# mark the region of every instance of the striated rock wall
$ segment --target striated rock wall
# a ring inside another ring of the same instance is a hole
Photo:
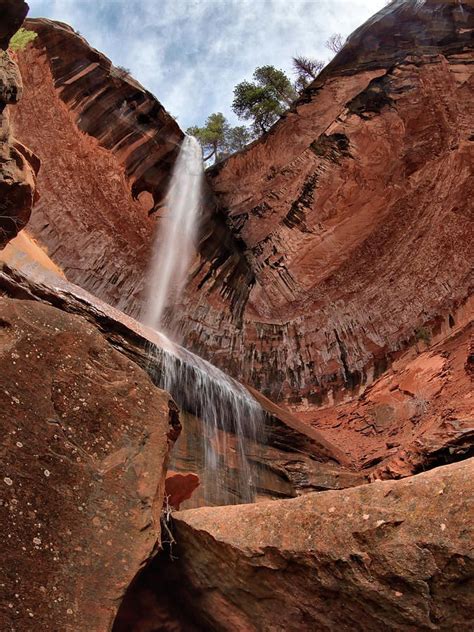
[[[35,195],[35,175],[40,167],[37,158],[25,147],[14,138],[11,126],[8,106],[17,104],[22,95],[22,81],[17,65],[12,56],[7,51],[9,41],[21,25],[28,10],[26,3],[7,0],[0,0],[0,13],[2,21],[0,25],[0,251],[25,225],[29,219]]]
[[[213,270],[213,261],[196,268],[184,308],[182,328],[187,343],[274,398],[283,398],[300,409],[333,401],[382,373],[401,350],[427,331],[429,336],[458,322],[456,312],[472,291],[473,149],[473,46],[474,10],[472,2],[432,1],[392,3],[351,36],[350,41],[283,119],[264,137],[209,171],[210,182],[231,229],[243,244],[244,274],[235,268]],[[253,274],[250,295],[247,288],[248,269]],[[232,300],[242,308],[232,309]]]
[[[472,156],[472,30],[474,22],[472,1],[396,0],[352,35],[349,42],[269,134],[209,171],[199,254],[193,265],[187,294],[169,321],[177,324],[186,345],[265,393],[302,411],[353,394],[361,384],[372,381],[422,334],[450,330],[471,290]],[[20,59],[26,94],[14,117],[18,131],[47,165],[40,179],[41,198],[31,223],[31,230],[70,279],[133,316],[140,314],[142,289],[154,231],[163,212],[162,197],[182,133],[160,104],[133,80],[124,76],[68,26],[44,20],[30,20],[27,25],[40,35]]]
[[[324,436],[257,393],[253,392],[263,408],[265,429],[260,441],[249,445],[247,455],[257,475],[256,485],[259,498],[291,497],[310,491],[321,489],[338,489],[360,484],[368,479],[368,475],[355,472],[346,454],[336,446],[327,441]],[[146,371],[156,383],[160,383],[160,348],[167,348],[166,342],[161,335],[95,298],[87,292],[50,272],[30,267],[26,273],[2,264],[0,268],[0,296],[36,301],[82,317],[98,329],[112,346]],[[181,416],[183,430],[176,443],[171,460],[172,468],[184,472],[194,471],[201,476],[201,485],[187,506],[199,506],[203,504],[203,492],[207,491],[207,496],[218,493],[214,498],[215,504],[234,495],[236,503],[241,500],[238,494],[240,476],[232,456],[235,449],[235,435],[222,433],[222,446],[226,446],[226,453],[219,465],[219,486],[209,471],[204,471],[202,436],[202,420],[195,416],[196,404],[191,398],[183,408]],[[186,380],[192,381],[193,372],[185,372]],[[211,494],[205,489],[207,480],[210,484]]]
[[[82,37],[66,24],[40,19],[29,19],[26,26],[39,34],[32,44],[19,55],[19,64],[25,81],[24,100],[15,117],[15,126],[24,141],[30,144],[45,166],[37,185],[42,194],[29,225],[30,232],[47,248],[50,255],[70,279],[133,316],[139,314],[145,274],[150,259],[157,213],[155,208],[162,199],[183,133],[174,120],[157,100],[130,76],[113,66],[105,56],[90,47]]]

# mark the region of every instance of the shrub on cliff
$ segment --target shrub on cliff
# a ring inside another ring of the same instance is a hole
[[[26,29],[22,27],[14,34],[9,43],[9,48],[14,51],[17,52],[24,49],[25,47],[37,37],[37,33],[33,31]]]
[[[297,95],[295,88],[284,72],[272,66],[263,66],[256,69],[253,75],[254,82],[244,81],[238,84],[234,90],[234,100],[232,106],[233,111],[241,118],[251,121],[253,130],[257,135],[266,132],[285,110],[290,106]]]

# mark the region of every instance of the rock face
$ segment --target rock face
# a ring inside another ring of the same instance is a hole
[[[319,430],[330,441],[346,452],[355,468],[367,472],[371,478],[398,478],[474,455],[472,450],[474,434],[472,420],[474,405],[473,385],[469,367],[470,348],[473,340],[472,325],[457,330],[447,339],[425,350],[418,349],[418,354],[412,352],[401,358],[358,399],[335,406],[299,414],[300,418]]]
[[[39,19],[26,22],[27,28],[37,32],[38,38],[18,57],[25,86],[24,101],[15,118],[15,124],[23,140],[37,153],[45,167],[37,183],[42,195],[29,226],[33,236],[46,246],[51,256],[69,278],[110,303],[136,316],[141,304],[139,299],[144,283],[144,276],[150,259],[157,213],[155,207],[162,199],[183,133],[174,120],[156,99],[123,70],[113,67],[109,59],[89,46],[81,36],[65,24]]]
[[[180,319],[186,345],[274,399],[281,399],[301,410],[349,396],[362,384],[373,380],[425,329],[432,333],[454,321],[469,292],[472,179],[472,2],[465,0],[396,0],[354,33],[344,48],[271,132],[243,151],[210,170],[207,214],[188,292],[172,320]],[[108,61],[65,25],[34,19],[27,24],[40,35],[19,60],[25,81],[25,96],[14,118],[22,139],[36,150],[47,167],[40,183],[42,195],[30,228],[70,279],[131,314],[137,316],[155,220],[147,215],[160,201],[181,132],[157,102],[130,79],[119,77]]]
[[[153,631],[153,617],[146,619],[150,612],[166,620],[165,613],[181,613],[174,627],[159,628],[164,630],[293,631],[309,630],[358,632],[456,630],[466,632],[471,628],[474,609],[474,559],[472,552],[474,509],[471,491],[474,461],[470,459],[401,481],[380,482],[347,490],[308,494],[301,498],[251,505],[190,510],[174,514],[176,544],[173,548],[173,562],[163,557],[156,561],[147,583],[149,609],[136,610],[132,607],[145,597],[131,591],[119,614],[114,630]],[[121,615],[134,624],[120,628]],[[153,585],[166,592],[152,594]]]
[[[169,395],[154,386],[144,371],[112,347],[95,327],[82,318],[36,302],[0,298],[0,358],[2,369],[2,387],[0,391],[0,421],[2,436],[0,525],[2,532],[2,550],[0,628],[6,631],[40,630],[50,632],[83,630],[101,632],[109,630],[124,591],[160,540],[160,514],[163,502],[164,476],[168,452],[179,429],[179,421]]]
[[[29,219],[34,199],[35,189],[35,174],[38,170],[39,164],[37,158],[25,147],[13,138],[9,118],[9,112],[6,107],[17,103],[21,97],[22,91],[22,83],[18,68],[15,62],[6,51],[10,39],[22,24],[28,8],[25,2],[15,2],[8,0],[0,0],[0,13],[2,17],[2,22],[0,26],[0,251],[25,225]]]
[[[277,497],[291,497],[309,491],[323,489],[337,489],[357,485],[367,479],[368,474],[360,474],[353,469],[349,458],[319,432],[254,392],[254,396],[260,401],[264,414],[265,429],[263,442],[248,445],[248,457],[258,475],[257,491],[260,498]],[[160,334],[143,326],[139,323],[62,278],[30,269],[28,275],[3,264],[0,268],[0,294],[17,299],[38,301],[58,308],[68,313],[79,315],[98,328],[110,344],[133,362],[142,367],[156,383],[160,382],[159,354],[155,351],[163,346],[164,341]],[[201,478],[201,483],[187,506],[198,506],[202,504],[207,479],[212,481],[212,488],[216,487],[214,478],[204,469],[202,440],[203,422],[184,407],[181,416],[183,430],[177,441],[171,457],[171,467],[181,472],[195,471]],[[239,473],[233,466],[232,454],[235,444],[235,436],[229,433],[221,443],[227,445],[226,464],[220,471],[221,484],[217,487],[226,496],[228,492],[235,493],[234,481],[239,479]],[[186,379],[191,380],[193,373],[188,373]],[[213,503],[222,504],[217,496]],[[192,410],[193,401],[188,403]],[[237,494],[235,502],[240,500]]]
[[[210,182],[234,235],[241,240],[243,253],[238,265],[220,269],[218,261],[201,262],[190,287],[182,327],[188,342],[232,373],[243,369],[243,379],[274,398],[284,397],[290,405],[303,409],[349,395],[361,383],[370,382],[425,330],[434,334],[441,327],[457,321],[456,312],[470,294],[472,258],[473,71],[472,30],[474,26],[473,2],[409,1],[392,3],[349,38],[349,43],[308,89],[287,115],[263,138],[209,171]],[[203,308],[203,293],[210,306]],[[199,291],[201,299],[197,307],[195,297]]]

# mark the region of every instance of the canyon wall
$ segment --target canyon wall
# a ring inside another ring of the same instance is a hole
[[[183,134],[175,121],[154,97],[122,69],[115,68],[105,56],[90,47],[81,36],[65,24],[39,19],[26,21],[26,27],[39,35],[18,57],[25,88],[25,99],[15,118],[15,126],[22,138],[37,153],[45,167],[39,175],[38,185],[41,195],[28,228],[69,278],[115,306],[133,315],[139,314],[145,273],[150,260],[157,212],[156,207],[163,197]]]
[[[242,241],[245,266],[220,268],[213,262],[200,262],[188,292],[182,329],[188,343],[266,393],[301,408],[332,401],[331,392],[338,398],[382,373],[406,346],[454,329],[459,323],[456,313],[472,290],[473,148],[472,135],[474,7],[471,2],[393,2],[352,35],[344,48],[313,82],[290,111],[268,133],[245,150],[210,169],[209,180],[234,235]]]
[[[455,330],[471,287],[472,155],[472,49],[473,7],[471,2],[397,0],[381,11],[351,36],[343,49],[270,132],[243,151],[210,169],[200,244],[185,298],[168,320],[177,324],[186,345],[273,398],[303,410],[349,396],[382,373],[406,347]],[[26,94],[14,117],[18,132],[47,166],[38,181],[42,196],[29,227],[70,279],[135,317],[141,312],[142,290],[154,232],[162,212],[163,195],[182,132],[155,99],[65,25],[44,20],[27,21],[39,36],[20,58]]]

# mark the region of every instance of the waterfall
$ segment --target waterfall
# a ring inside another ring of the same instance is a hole
[[[148,294],[146,303],[145,324],[157,329],[161,326],[165,308],[178,298],[186,279],[186,274],[194,253],[201,198],[203,174],[202,153],[199,143],[194,137],[186,135],[182,143],[176,163],[167,195],[166,203],[167,215],[162,221],[164,229],[158,234],[148,280]]]
[[[260,406],[244,387],[211,364],[162,335],[163,347],[154,347],[150,353],[157,383],[170,393],[182,411],[188,411],[187,421],[192,424],[191,416],[200,420],[195,436],[199,437],[199,445],[195,442],[191,449],[194,464],[200,463],[201,497],[206,504],[227,504],[255,501],[256,479],[249,462],[248,453],[257,441],[262,441],[264,414]],[[202,154],[199,144],[195,138],[186,135],[181,146],[166,198],[167,217],[162,220],[162,229],[157,237],[148,280],[148,297],[144,322],[155,329],[161,327],[165,310],[177,301],[186,281],[186,275],[194,253],[200,210],[203,175]],[[175,467],[171,454],[171,468]]]
[[[201,480],[200,497],[205,504],[231,504],[253,502],[256,494],[257,476],[248,459],[248,453],[254,449],[255,444],[263,442],[264,413],[261,407],[245,388],[212,364],[178,345],[172,345],[168,350],[156,348],[154,362],[156,382],[165,390],[169,392],[181,410],[185,410],[202,421],[186,445],[177,445],[182,460],[189,460],[198,465],[198,473]],[[177,469],[176,457],[172,453],[170,468]],[[192,420],[188,417],[184,419],[184,426]],[[183,433],[190,436],[186,426]],[[197,435],[200,441],[194,441]]]

